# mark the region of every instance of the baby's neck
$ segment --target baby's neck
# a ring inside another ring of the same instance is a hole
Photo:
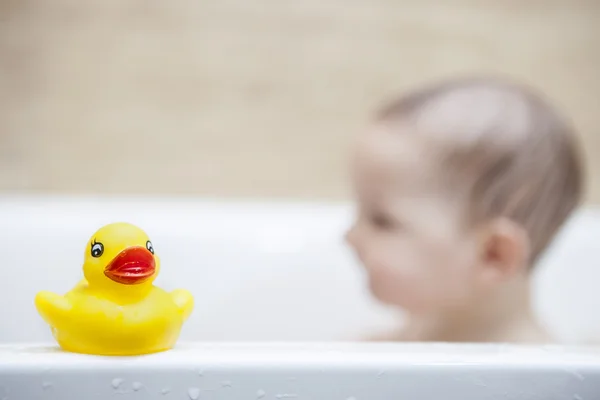
[[[519,278],[499,289],[481,296],[478,300],[465,307],[459,309],[432,314],[411,315],[403,334],[404,340],[417,341],[470,342],[544,342],[548,339],[543,331],[537,323],[531,309],[528,280],[524,278]]]

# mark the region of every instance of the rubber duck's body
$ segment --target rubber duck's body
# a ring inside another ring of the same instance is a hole
[[[175,345],[183,324],[193,309],[193,299],[190,293],[184,290],[177,290],[169,293],[151,284],[159,273],[160,262],[148,237],[142,230],[130,224],[119,223],[104,226],[91,238],[86,249],[83,268],[85,278],[64,296],[48,292],[39,292],[35,299],[36,306],[41,316],[51,327],[53,335],[64,350],[80,353],[103,355],[135,355],[152,353],[170,349]]]

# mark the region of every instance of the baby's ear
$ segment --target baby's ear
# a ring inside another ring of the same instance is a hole
[[[486,225],[482,231],[481,252],[481,258],[483,269],[482,273],[482,278],[489,283],[501,281],[526,271],[529,265],[531,252],[529,236],[523,227],[513,221],[506,218],[496,218]]]

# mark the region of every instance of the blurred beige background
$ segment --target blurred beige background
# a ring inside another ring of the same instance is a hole
[[[426,81],[457,73],[478,72],[504,72],[539,86],[570,114],[580,129],[590,167],[590,200],[600,203],[600,53],[600,0],[442,1],[404,0],[204,0],[200,1],[124,0],[0,0],[0,191],[49,191],[88,193],[154,193],[272,197],[343,198],[347,195],[344,156],[351,138],[362,128],[370,111],[385,98]]]

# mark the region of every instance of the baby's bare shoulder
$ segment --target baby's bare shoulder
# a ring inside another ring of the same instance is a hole
[[[369,342],[399,342],[412,341],[408,334],[406,330],[402,329],[394,329],[396,330],[391,330],[379,332],[376,332],[372,334],[366,335],[362,340]]]
[[[513,343],[534,344],[549,344],[555,342],[555,341],[550,334],[537,324],[529,324],[520,326],[516,326],[506,332],[506,338],[498,338],[503,340],[499,340]]]

